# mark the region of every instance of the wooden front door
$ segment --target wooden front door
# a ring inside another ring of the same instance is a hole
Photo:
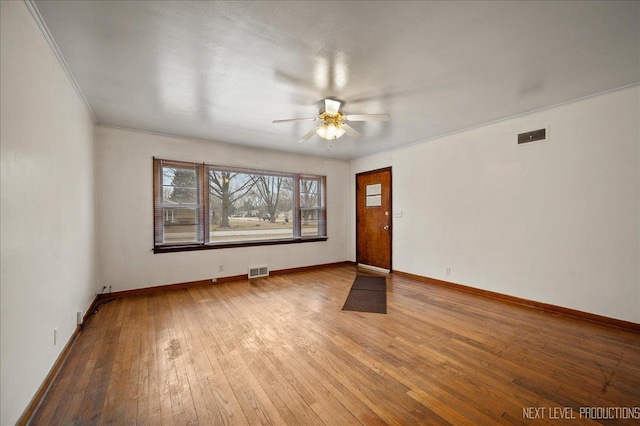
[[[358,264],[380,268],[391,272],[392,217],[391,204],[392,200],[391,187],[391,168],[387,168],[356,174],[356,260]]]

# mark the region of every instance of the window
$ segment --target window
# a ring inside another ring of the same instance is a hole
[[[155,215],[156,219],[155,236],[156,242],[161,241],[165,244],[202,242],[202,209],[200,184],[201,178],[201,171],[197,164],[180,162],[164,161],[157,165],[156,175],[160,173],[157,177],[157,190],[155,204]]]
[[[301,224],[301,235],[306,236],[319,236],[323,234],[324,224],[324,217],[322,214],[322,190],[323,182],[321,177],[313,176],[301,176],[299,180],[300,184],[299,193]]]
[[[265,171],[158,159],[154,159],[154,252],[161,252],[271,244],[277,244],[326,240],[326,208],[325,177],[321,176]]]
[[[293,206],[293,175],[245,170],[240,171],[229,168],[213,166],[206,166],[208,176],[209,200],[210,242],[215,243],[234,241],[276,240],[294,238]]]

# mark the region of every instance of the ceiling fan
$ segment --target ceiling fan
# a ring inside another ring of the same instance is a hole
[[[315,134],[329,141],[339,138],[345,134],[354,139],[360,139],[363,135],[345,122],[350,121],[389,121],[390,117],[388,114],[346,114],[342,111],[343,101],[326,98],[318,116],[311,118],[298,118],[278,120],[273,120],[273,123],[304,121],[319,121],[320,123],[306,134],[298,141],[301,143],[307,141]]]

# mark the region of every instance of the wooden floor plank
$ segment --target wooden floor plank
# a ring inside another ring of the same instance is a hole
[[[341,311],[342,306],[358,270],[350,265],[310,271],[118,299],[101,306],[76,341],[52,386],[32,418],[32,424],[234,424],[400,425],[405,424],[531,424],[522,411],[528,407],[545,407],[547,416],[553,407],[608,407],[634,407],[640,404],[640,334],[633,332],[547,312],[392,275],[387,278],[388,313],[384,315]],[[602,424],[631,424],[625,419],[612,419]],[[580,424],[601,424],[583,418]],[[553,424],[572,424],[558,419]]]

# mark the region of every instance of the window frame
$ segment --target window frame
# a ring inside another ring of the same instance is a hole
[[[302,243],[324,241],[328,239],[327,233],[326,206],[326,176],[284,172],[228,166],[220,166],[203,163],[169,160],[153,157],[153,199],[154,221],[154,238],[153,253],[161,253],[229,248]],[[219,242],[210,242],[210,212],[209,175],[210,171],[224,171],[259,175],[288,177],[293,179],[292,207],[293,237]],[[178,168],[192,168],[196,170],[197,192],[196,215],[197,219],[196,230],[196,236],[197,242],[164,242],[164,233],[163,174],[163,168],[168,165]],[[318,210],[318,235],[304,236],[302,232],[300,197],[300,182],[303,179],[319,181],[319,206],[313,210]]]

